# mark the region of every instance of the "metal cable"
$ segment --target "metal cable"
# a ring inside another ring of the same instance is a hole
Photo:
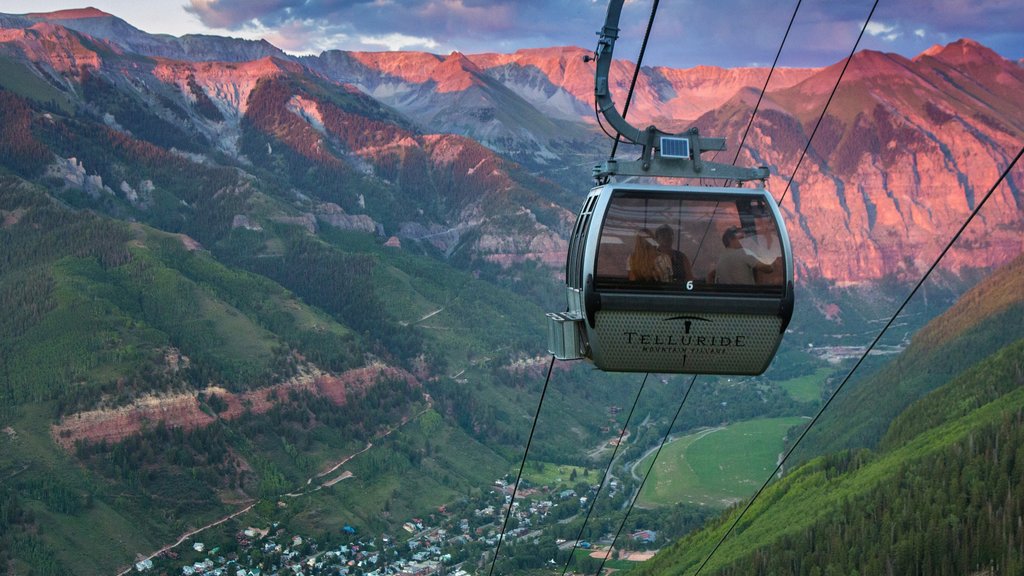
[[[812,131],[793,171],[788,181],[785,189],[778,202],[780,205],[786,196],[797,171],[801,165],[803,160],[824,117],[833,98],[858,46],[878,4],[879,0],[875,0],[867,18],[849,55],[845,61],[843,67],[826,103]]]
[[[646,30],[641,46],[624,106],[622,116],[624,120],[628,112],[644,56],[659,4],[659,0],[654,0]],[[609,158],[614,158],[620,141],[621,135],[617,134],[614,140],[611,152]]]
[[[518,489],[529,451],[533,439],[542,405],[547,391],[555,359],[552,355],[544,385],[531,428],[528,440],[516,479],[511,497],[509,502],[501,532],[499,536],[488,575],[493,574],[494,569],[505,534],[513,507]]]
[[[598,568],[596,575],[600,576],[605,564],[608,559],[623,528],[653,468],[656,463],[661,451],[666,443],[676,422],[698,376],[694,375],[691,380],[686,392],[671,422],[661,443],[656,451],[649,467],[628,508],[624,517],[618,528],[611,544],[604,558]]]
[[[732,164],[735,165],[739,155],[744,145],[749,131],[755,118],[772,76],[777,66],[781,53],[792,27],[801,4],[802,0],[798,0],[781,42],[770,70],[768,74],[748,123],[735,154]]]
[[[602,488],[603,488],[607,480],[619,448],[621,447],[625,432],[630,422],[643,390],[650,374],[646,373],[627,417],[626,422],[621,431],[617,443],[609,461],[596,494],[591,502],[583,523],[579,531],[571,551],[562,570],[561,576],[565,576],[569,566],[581,540],[584,531],[595,507]]]

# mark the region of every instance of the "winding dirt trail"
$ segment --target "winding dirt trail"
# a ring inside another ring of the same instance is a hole
[[[255,506],[258,500],[254,500],[243,508],[229,515],[208,524],[204,526],[187,532],[181,535],[177,541],[171,544],[166,545],[148,556],[137,561],[141,561],[150,560],[180,545],[186,540],[199,533],[228,521],[248,511]],[[118,573],[118,576],[123,576],[133,570],[135,564],[131,564]]]
[[[181,535],[174,543],[168,544],[149,555],[136,560],[136,562],[152,559],[180,545],[188,539],[209,529],[219,525],[247,512],[257,504],[260,500],[253,500],[242,508],[202,527],[191,530]],[[303,486],[311,486],[314,480],[328,476],[356,457],[365,453],[373,447],[373,442],[368,442],[366,446],[361,450],[345,457],[328,469],[308,479]],[[346,471],[338,476],[325,481],[308,490],[301,490],[280,495],[279,497],[288,497],[293,498],[313,493],[325,487],[329,487],[345,479],[353,477],[351,471]],[[397,424],[378,436],[378,440],[385,438],[414,420],[420,417],[432,408],[432,401],[426,394],[427,406],[414,415],[405,417]],[[123,576],[129,573],[134,569],[135,563],[131,563],[116,575]]]

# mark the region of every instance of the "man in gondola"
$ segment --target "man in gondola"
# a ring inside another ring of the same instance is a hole
[[[723,233],[722,240],[726,250],[720,255],[715,272],[715,283],[720,284],[738,284],[751,285],[755,284],[755,273],[771,274],[774,269],[773,264],[764,263],[743,247],[742,241],[745,236],[743,229],[738,227],[730,227]]]
[[[660,253],[667,255],[670,259],[672,267],[672,276],[671,280],[674,282],[685,282],[694,279],[691,262],[687,256],[682,252],[674,248],[674,233],[671,227],[667,224],[663,224],[656,229],[654,235]]]

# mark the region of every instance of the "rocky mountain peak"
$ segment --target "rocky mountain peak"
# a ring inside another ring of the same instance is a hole
[[[31,61],[48,65],[58,72],[77,74],[82,67],[99,68],[102,60],[95,50],[86,46],[78,35],[59,25],[48,22],[37,22],[26,28],[0,29],[0,44],[6,44],[16,49]]]
[[[425,82],[429,79],[430,73],[442,59],[438,55],[421,52],[352,52],[348,53],[333,51],[338,53],[335,57],[346,54],[367,69],[392,78],[418,84]]]
[[[946,45],[934,45],[915,58],[915,61],[930,57],[954,66],[970,66],[985,63],[1000,63],[1005,61],[999,54],[987,47],[973,40],[964,38]]]
[[[0,33],[3,50],[73,78],[90,66],[116,86],[129,77],[166,97],[169,86],[195,125],[218,149],[236,157],[276,153],[288,144],[304,157],[369,173],[378,168],[389,182],[413,182],[450,197],[443,202],[460,218],[473,210],[475,222],[484,222],[488,211],[458,196],[467,190],[491,192],[511,189],[507,169],[489,155],[495,152],[559,181],[568,189],[589,181],[585,172],[563,173],[569,149],[579,167],[602,155],[605,147],[592,124],[593,64],[583,59],[590,51],[575,47],[520,50],[510,54],[440,55],[421,52],[326,52],[318,57],[293,58],[269,46],[217,37],[171,39],[135,30],[131,43],[73,30],[69,22],[108,21],[98,12],[72,11],[79,19],[9,17]],[[1024,137],[1020,95],[1024,89],[1024,69],[974,41],[961,40],[928,50],[914,59],[875,51],[856,53],[784,204],[802,276],[852,282],[916,272],[924,264],[906,254],[927,254],[939,243],[937,232],[954,229],[1001,170],[1008,150]],[[630,123],[677,131],[697,125],[705,135],[727,138],[727,150],[735,151],[768,73],[765,68],[643,67],[640,72],[629,113]],[[787,181],[844,63],[816,69],[776,69],[742,150],[740,163],[765,166]],[[999,212],[990,214],[971,251],[950,268],[996,265],[1019,251],[1021,197],[1019,175],[1012,186],[993,200]],[[271,85],[251,115],[250,102],[264,79],[284,75],[342,92],[352,109],[327,106],[312,91],[296,98],[287,84]],[[240,148],[244,117],[252,116],[275,141],[244,153]],[[611,70],[611,89],[621,110],[635,64],[616,60]],[[424,178],[422,162],[451,169],[443,186]],[[550,183],[532,182],[528,185],[562,200],[567,196]],[[115,28],[105,25],[91,28],[109,35]],[[110,120],[131,117],[115,109]]]
[[[51,20],[72,20],[92,18],[113,18],[112,15],[96,8],[92,7],[77,9],[69,9],[50,12],[38,13],[32,13],[25,15],[32,18]]]
[[[463,91],[473,86],[481,83],[478,77],[483,74],[482,70],[462,53],[455,51],[438,63],[430,75],[430,79],[436,83],[436,90],[441,93]]]

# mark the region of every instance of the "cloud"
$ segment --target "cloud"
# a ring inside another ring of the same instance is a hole
[[[301,10],[307,3],[302,0],[189,0],[189,4],[185,6],[185,10],[197,16],[202,23],[210,27],[236,30],[255,23],[274,27],[289,19],[288,15],[295,14],[297,9]]]
[[[878,37],[891,42],[897,40],[901,35],[895,26],[893,26],[879,22],[869,22],[865,28],[865,32],[871,36]]]
[[[331,49],[356,50],[421,50],[442,53],[458,50],[465,53],[511,52],[517,49],[571,45],[592,48],[607,11],[607,0],[189,0],[186,10],[206,25],[252,37],[259,34],[288,52],[309,53]],[[760,0],[720,0],[716,2],[686,2],[684,7],[665,5],[659,9],[643,64],[682,67],[710,64],[725,66],[771,64],[793,10]],[[898,52],[912,57],[928,47],[926,41],[970,37],[986,44],[1003,41],[1003,53],[1014,59],[1023,57],[1024,11],[1019,9],[1019,0],[905,0],[880,4],[859,47]],[[779,64],[785,66],[822,66],[842,60],[852,47],[871,8],[871,1],[802,3]],[[626,0],[620,22],[620,36],[615,47],[615,58],[636,60],[651,10],[651,0]],[[737,26],[737,20],[758,23],[754,26]]]
[[[278,31],[277,36],[284,38],[286,29],[297,35],[288,42],[294,44],[303,39],[322,46],[327,38],[334,42],[367,40],[380,45],[423,46],[438,46],[437,37],[451,38],[455,43],[465,39],[478,39],[479,44],[506,35],[517,36],[524,28],[521,14],[531,12],[528,6],[541,7],[543,3],[533,0],[525,2],[486,0],[190,0],[185,9],[207,26],[236,31],[265,29]],[[327,36],[317,39],[308,33],[314,29]]]
[[[430,38],[416,37],[398,33],[393,33],[377,36],[359,36],[359,43],[369,46],[378,46],[390,51],[407,50],[433,50],[438,48],[441,44]]]
[[[894,30],[894,27],[880,22],[869,22],[866,27],[866,32],[871,35],[874,36],[886,35]]]

